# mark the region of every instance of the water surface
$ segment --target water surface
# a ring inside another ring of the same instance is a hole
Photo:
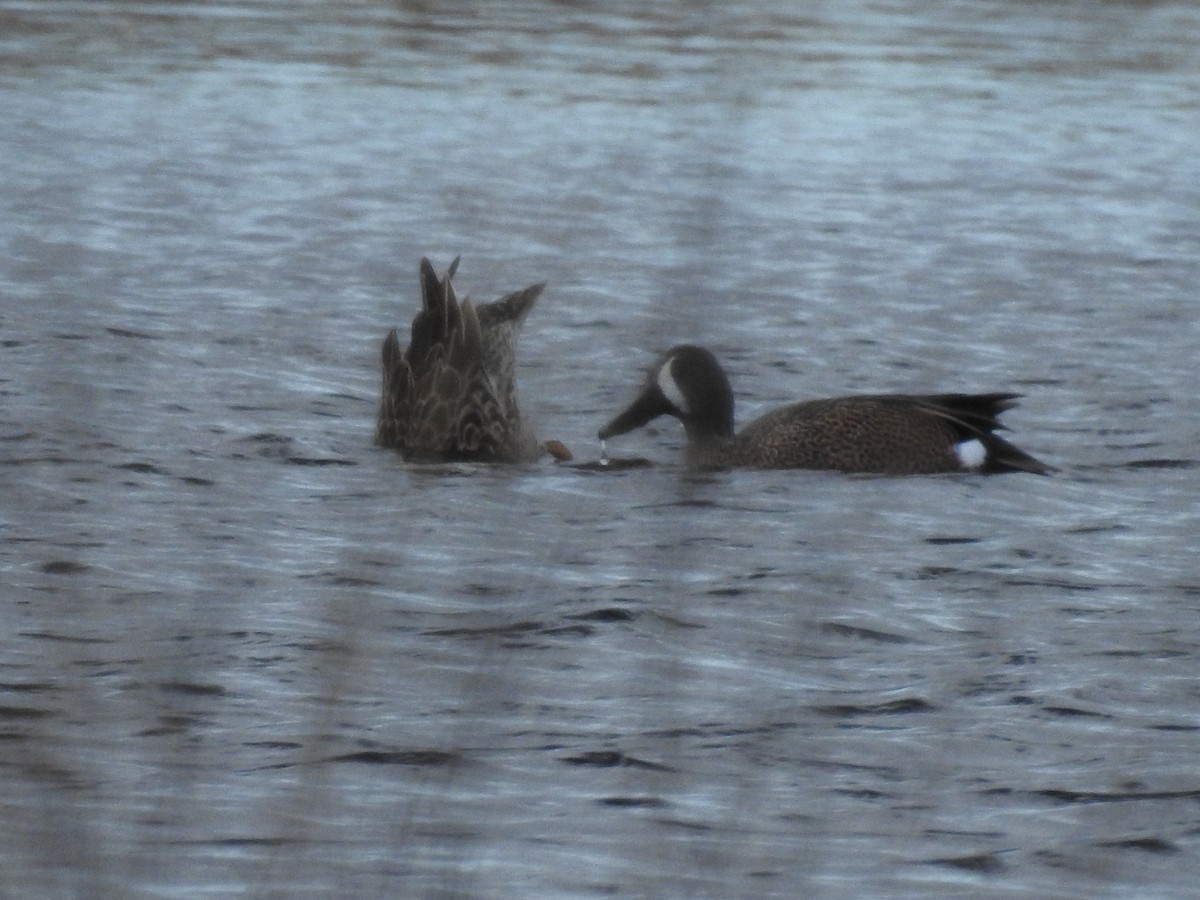
[[[904,896],[1177,897],[1192,889],[1200,830],[1197,525],[1196,299],[1200,273],[1200,13],[1185,3],[995,3],[561,5],[276,4],[1,2],[0,267],[0,560],[5,590],[0,686],[4,888],[13,895],[554,897]],[[1060,468],[1054,477],[853,478],[803,472],[690,475],[679,469],[681,433],[671,421],[609,443],[611,451],[657,465],[604,474],[566,467],[413,466],[371,447],[380,339],[415,312],[417,259],[463,253],[458,286],[480,300],[548,280],[521,344],[521,398],[543,433],[595,460],[595,430],[630,397],[655,353],[679,341],[706,343],[728,364],[742,419],[790,399],[864,391],[1018,390],[1028,396],[1007,418],[1017,444]]]

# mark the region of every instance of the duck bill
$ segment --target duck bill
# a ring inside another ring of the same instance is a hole
[[[654,386],[643,391],[629,407],[615,417],[599,431],[599,438],[603,440],[629,432],[670,411],[670,407],[662,393]]]

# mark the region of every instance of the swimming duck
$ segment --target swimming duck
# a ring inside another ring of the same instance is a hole
[[[999,414],[1015,405],[1019,394],[862,395],[809,401],[778,408],[759,417],[734,434],[734,396],[727,377],[716,357],[706,348],[684,344],[670,349],[650,370],[643,389],[631,405],[599,430],[601,441],[631,431],[666,413],[681,420],[687,437],[686,459],[689,467],[706,470],[737,467],[819,469],[895,475],[952,472],[1002,473],[1020,471],[1047,475],[1051,468],[996,435]]]
[[[539,443],[521,414],[517,401],[515,377],[516,342],[521,325],[546,285],[539,283],[476,307],[469,299],[458,300],[451,282],[461,258],[456,258],[441,279],[426,257],[420,262],[421,310],[413,320],[409,345],[401,354],[396,328],[387,335],[382,348],[383,387],[375,438],[377,446],[399,450],[406,459],[421,461],[523,462],[535,459],[548,449]]]

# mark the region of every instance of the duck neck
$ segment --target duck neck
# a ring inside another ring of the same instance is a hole
[[[734,437],[732,414],[727,417],[713,418],[696,418],[690,417],[682,419],[683,424],[689,443],[700,445],[705,444],[719,444],[731,441]]]
[[[704,471],[722,470],[736,464],[737,450],[735,436],[709,432],[698,438],[689,432],[685,455],[686,463],[689,469]]]

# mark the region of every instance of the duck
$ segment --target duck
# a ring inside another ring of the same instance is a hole
[[[665,414],[681,420],[687,440],[686,465],[695,470],[718,470],[735,468],[832,470],[845,473],[912,475],[960,472],[987,474],[1018,472],[1049,474],[1052,468],[997,435],[999,414],[1014,407],[1020,395],[1013,393],[892,394],[856,395],[805,401],[771,410],[734,432],[734,391],[717,357],[706,348],[688,344],[673,347],[652,365],[638,397],[599,431],[601,442],[634,430]]]
[[[517,340],[523,323],[546,286],[542,282],[508,294],[492,302],[475,305],[468,297],[459,302],[452,283],[462,257],[457,257],[440,278],[428,257],[420,259],[419,278],[423,306],[413,319],[408,347],[401,351],[397,329],[390,330],[382,345],[382,392],[374,440],[378,447],[397,450],[407,461],[515,463],[534,461],[548,451],[561,459],[559,442],[540,443],[518,405],[515,373]]]

